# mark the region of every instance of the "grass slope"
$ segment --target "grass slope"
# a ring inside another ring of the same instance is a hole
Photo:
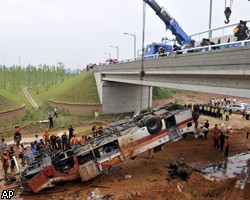
[[[50,99],[57,101],[71,103],[100,103],[94,75],[93,73],[85,72],[75,76],[65,79],[63,83],[59,84],[53,86],[47,90],[44,88],[39,88],[38,93],[34,90],[30,89],[28,90],[31,95],[34,99],[40,106],[43,105]]]
[[[19,91],[12,92],[8,90],[4,90],[0,89],[0,111],[7,111],[9,110],[18,108],[24,104],[26,105],[26,108],[31,108],[31,106],[29,102],[26,97],[22,91],[22,89],[17,90]]]

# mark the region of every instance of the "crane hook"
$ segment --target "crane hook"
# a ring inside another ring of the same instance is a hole
[[[230,7],[226,7],[225,11],[224,12],[226,19],[225,21],[224,19],[224,23],[227,24],[231,21],[229,19],[232,12]]]

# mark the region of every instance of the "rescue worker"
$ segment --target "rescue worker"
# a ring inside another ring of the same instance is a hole
[[[224,131],[220,131],[220,150],[223,151],[225,140],[225,136],[223,132]]]
[[[211,107],[211,117],[215,117],[215,111],[214,107]]]
[[[56,150],[56,139],[57,139],[54,133],[54,131],[51,137],[50,135],[51,147],[52,151]]]
[[[1,141],[1,150],[0,148],[1,152],[0,151],[2,157],[3,153],[7,150],[7,144],[4,138],[2,138]]]
[[[21,139],[21,135],[19,127],[18,126],[14,128],[17,128],[15,129],[14,138],[14,142],[15,142],[17,147],[19,147]]]
[[[64,131],[62,137],[61,135],[62,145],[62,150],[65,151],[68,149],[68,142],[67,133],[65,132]]]
[[[229,114],[230,114],[228,110],[226,110],[225,113],[226,117],[225,121],[229,121]]]
[[[50,130],[52,128],[54,128],[53,122],[53,118],[51,114],[48,119],[49,121],[49,126]]]
[[[73,127],[71,126],[73,125],[69,125],[68,132],[69,130],[69,143],[72,137],[75,132]]]
[[[50,141],[49,134],[48,130],[46,128],[44,135],[43,133],[43,137],[45,142],[46,147],[48,145],[50,145]]]
[[[8,172],[7,174],[8,171],[9,165],[8,157],[7,152],[8,151],[4,151],[2,157],[3,168],[4,172],[4,177],[6,181],[7,179]]]
[[[71,146],[76,144],[77,142],[77,138],[73,133],[73,135],[70,141]]]
[[[204,105],[203,110],[203,114],[206,115],[207,115],[207,107],[208,106]]]
[[[219,141],[220,137],[219,132],[217,125],[218,124],[216,124],[213,130],[214,134],[213,136],[214,140],[214,148],[220,149],[219,148]]]
[[[207,106],[207,115],[210,116],[211,116],[211,107],[209,106]]]
[[[22,154],[22,163],[21,161],[22,166],[24,166],[26,161],[27,156],[26,155],[27,151],[27,147],[26,147],[22,144],[20,145],[21,147],[19,151],[20,151],[20,154]]]
[[[56,149],[58,150],[62,150],[61,139],[58,135],[56,138]]]
[[[215,107],[214,110],[214,117],[217,118],[218,116],[218,107]]]
[[[204,125],[204,126],[206,129],[206,131],[204,131],[204,136],[206,139],[209,131],[209,121],[207,120]]]
[[[222,108],[221,107],[220,112],[219,119],[223,120],[224,109]]]
[[[13,157],[14,155],[15,157],[14,147],[15,146],[11,145],[9,151],[9,156],[11,163],[11,171],[13,171],[15,167],[15,163]]]
[[[229,136],[226,136],[225,145],[224,143],[225,148],[225,152],[224,156],[227,157],[228,156],[229,148],[229,147],[231,143],[229,139]]]
[[[39,149],[44,149],[46,146],[42,138],[41,140],[40,138]]]
[[[77,138],[77,143],[81,143],[83,140],[83,138],[81,137],[79,138]]]

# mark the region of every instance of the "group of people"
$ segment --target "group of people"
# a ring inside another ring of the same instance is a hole
[[[31,145],[33,152],[34,152],[40,149],[47,147],[52,151],[58,150],[65,151],[69,149],[73,145],[87,141],[103,134],[103,127],[99,125],[98,129],[95,124],[94,124],[90,133],[86,134],[82,134],[79,138],[77,136],[74,129],[71,124],[70,126],[69,124],[68,131],[68,135],[66,131],[60,136],[56,136],[54,132],[53,131],[51,135],[46,128],[45,132],[42,137],[44,138],[39,138],[36,134],[36,139]]]
[[[231,113],[228,107],[226,106],[212,106],[209,104],[194,104],[193,108],[194,112],[196,112],[203,115],[209,116],[223,120],[224,117],[222,116],[225,116],[225,121],[229,121],[229,117]]]
[[[235,96],[232,100],[231,97],[223,97],[221,98],[211,98],[209,103],[205,104],[197,104],[197,103],[193,105],[193,111],[203,115],[209,116],[221,119],[223,120],[224,118],[225,115],[225,121],[229,121],[229,117],[232,113],[232,110],[229,109],[229,107],[232,103],[235,104],[236,102],[236,98]]]
[[[177,54],[183,54],[182,50],[178,45],[174,44],[171,52]],[[162,45],[159,49],[158,56],[161,57],[167,56],[167,53],[164,47]]]
[[[220,129],[219,129],[217,124],[215,124],[215,126],[212,130],[213,134],[214,146],[214,148],[221,149],[219,150],[224,151],[224,156],[226,157],[228,156],[229,148],[229,147],[231,143],[229,139],[229,135],[225,135],[224,130]]]
[[[209,120],[206,120],[206,121],[203,126],[202,122],[200,125],[201,130],[200,134],[195,138],[197,138],[200,136],[206,139],[208,138],[208,134],[209,132],[213,134],[212,136],[213,138],[214,148],[219,149],[221,150],[219,151],[224,151],[224,156],[228,156],[229,147],[231,142],[230,143],[229,136],[229,131],[222,128],[219,129],[217,123],[212,129],[208,129],[210,128]]]
[[[65,151],[69,149],[74,145],[81,143],[84,141],[88,141],[96,137],[103,135],[105,133],[102,126],[97,127],[94,123],[90,133],[86,134],[83,134],[78,138],[73,127],[69,125],[67,133],[66,131],[60,136],[56,136],[54,132],[50,133],[47,128],[42,136],[35,135],[34,141],[30,143],[30,148],[21,143],[22,137],[19,126],[18,128],[17,126],[14,135],[14,141],[16,145],[16,149],[14,144],[8,147],[7,143],[4,138],[1,139],[0,146],[0,152],[5,179],[7,179],[8,174],[7,173],[9,166],[13,172],[15,165],[13,156],[17,155],[17,158],[20,158],[23,167],[27,162],[27,153],[30,151],[34,153],[45,148],[49,148],[51,152],[57,150]],[[98,119],[98,116],[95,118]]]

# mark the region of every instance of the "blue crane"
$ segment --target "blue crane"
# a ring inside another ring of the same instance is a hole
[[[156,1],[152,0],[142,0],[144,1],[152,8],[163,22],[164,22],[166,26],[166,30],[170,30],[172,33],[176,38],[176,40],[181,47],[185,48],[189,48],[193,46],[194,44],[194,40],[191,40],[191,39],[179,25],[177,21],[170,15],[164,7],[160,7],[160,6]],[[156,46],[159,48],[160,46],[164,47],[167,52],[171,50],[172,50],[172,46],[168,45],[167,45],[152,44],[147,46],[146,55],[145,53],[146,56],[151,54],[151,55],[156,53],[159,51],[155,48],[152,48]]]

